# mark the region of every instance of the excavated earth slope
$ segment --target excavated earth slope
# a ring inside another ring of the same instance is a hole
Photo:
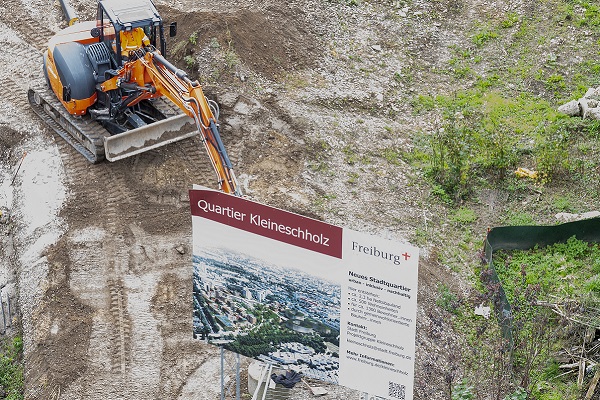
[[[11,294],[17,297],[25,344],[26,398],[31,399],[216,399],[219,394],[219,350],[193,340],[191,329],[191,228],[187,192],[194,183],[215,188],[216,179],[197,137],[114,163],[91,165],[43,125],[26,104],[27,85],[41,78],[42,51],[47,40],[65,25],[58,2],[5,0],[0,7],[0,81],[0,156],[2,203],[11,210],[10,227],[3,226],[2,267],[15,273],[2,273]],[[443,4],[414,3],[410,9],[395,4],[351,7],[342,2],[299,2],[158,0],[157,5],[165,20],[179,22],[179,37],[170,40],[170,58],[200,79],[208,96],[220,103],[223,138],[243,187],[250,198],[288,210],[399,241],[406,241],[417,225],[433,221],[436,211],[426,207],[427,190],[408,178],[412,171],[399,159],[391,163],[382,155],[385,148],[410,150],[409,133],[428,124],[411,118],[407,105],[396,99],[415,90],[393,79],[414,60],[432,65],[442,58],[460,26],[419,26],[419,18]],[[436,257],[423,248],[420,269],[417,376],[415,396],[421,399],[443,398],[444,388],[445,346],[453,344],[441,316],[435,313],[435,289],[439,281],[450,282],[453,278],[431,260]],[[95,1],[71,0],[82,19],[94,17]],[[358,397],[358,393],[340,387],[330,388],[328,398]],[[312,396],[306,388],[297,388],[292,395],[299,398]],[[465,7],[464,13],[485,9]],[[20,170],[15,169],[26,151]]]

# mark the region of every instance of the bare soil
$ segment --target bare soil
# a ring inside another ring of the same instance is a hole
[[[415,91],[450,92],[445,82],[428,81],[428,69],[449,59],[448,47],[461,41],[461,23],[478,19],[476,13],[498,10],[512,2],[414,2],[407,14],[397,2],[375,2],[356,7],[333,1],[285,2],[194,2],[187,0],[156,1],[166,22],[178,21],[178,36],[170,39],[168,57],[201,81],[208,96],[221,106],[220,122],[226,146],[246,194],[253,199],[294,212],[401,241],[413,239],[415,228],[444,231],[445,210],[427,202],[429,191],[401,159],[388,162],[382,149],[410,152],[410,132],[436,123],[412,117],[407,100]],[[64,25],[60,8],[51,0],[6,0],[0,10],[0,42],[5,50],[0,56],[0,77],[11,93],[0,93],[0,168],[11,172],[23,153],[54,149],[56,185],[64,185],[67,196],[51,225],[26,230],[27,215],[19,215],[20,202],[16,201],[14,235],[17,254],[9,259],[21,282],[19,295],[25,347],[26,399],[216,399],[218,382],[209,381],[201,394],[188,389],[198,383],[198,371],[219,371],[218,350],[193,340],[191,325],[191,224],[187,192],[194,183],[214,188],[217,181],[197,137],[117,162],[91,165],[42,125],[29,110],[24,91],[31,80],[41,78],[41,53],[47,40]],[[415,399],[446,399],[448,365],[455,340],[443,313],[434,305],[439,281],[466,293],[469,284],[440,263],[432,247],[424,247],[420,261],[416,383]],[[96,5],[92,0],[70,1],[83,17],[91,18]],[[325,398],[359,397],[357,392],[333,387]],[[56,241],[40,249],[36,244],[46,233],[56,235]],[[311,397],[306,390],[298,389],[294,397]],[[411,69],[404,82],[393,77]],[[446,15],[431,24],[434,15]]]
[[[293,9],[281,4],[272,4],[263,10],[242,9],[221,13],[195,11],[189,12],[165,7],[161,14],[166,21],[178,21],[177,40],[183,40],[184,46],[175,47],[171,57],[183,61],[185,56],[192,55],[204,44],[215,46],[217,44],[235,52],[242,62],[254,72],[270,79],[275,79],[291,72],[315,67],[321,55],[317,36],[296,20],[296,16],[303,14],[301,9]]]

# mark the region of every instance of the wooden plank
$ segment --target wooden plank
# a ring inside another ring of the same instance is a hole
[[[579,368],[577,381],[577,385],[580,390],[583,386],[584,374],[585,376],[586,363],[584,359],[582,359],[579,363]]]
[[[600,369],[598,369],[595,374],[590,384],[589,388],[585,397],[585,400],[591,400],[593,395],[594,395],[596,387],[600,379]]]

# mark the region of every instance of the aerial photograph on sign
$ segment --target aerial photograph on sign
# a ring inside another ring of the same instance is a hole
[[[341,285],[309,273],[303,270],[276,263],[228,249],[202,247],[201,252],[194,252],[193,267],[194,336],[213,344],[222,345],[225,349],[272,364],[286,366],[308,377],[338,384]],[[305,258],[307,262],[315,266],[313,259]],[[240,232],[244,236],[252,234]],[[258,240],[268,239],[254,237]],[[320,254],[324,258],[331,258]]]

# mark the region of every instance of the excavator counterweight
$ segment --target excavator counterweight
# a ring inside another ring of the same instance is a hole
[[[218,178],[219,188],[226,192],[241,196],[232,166],[220,136],[216,103],[207,100],[198,81],[191,81],[185,72],[177,68],[164,57],[166,46],[163,22],[152,0],[99,0],[96,21],[80,21],[66,0],[60,0],[69,26],[51,38],[44,54],[44,69],[45,83],[32,86],[27,96],[35,112],[57,133],[91,162],[96,163],[105,159],[113,162],[193,136],[200,135]]]

